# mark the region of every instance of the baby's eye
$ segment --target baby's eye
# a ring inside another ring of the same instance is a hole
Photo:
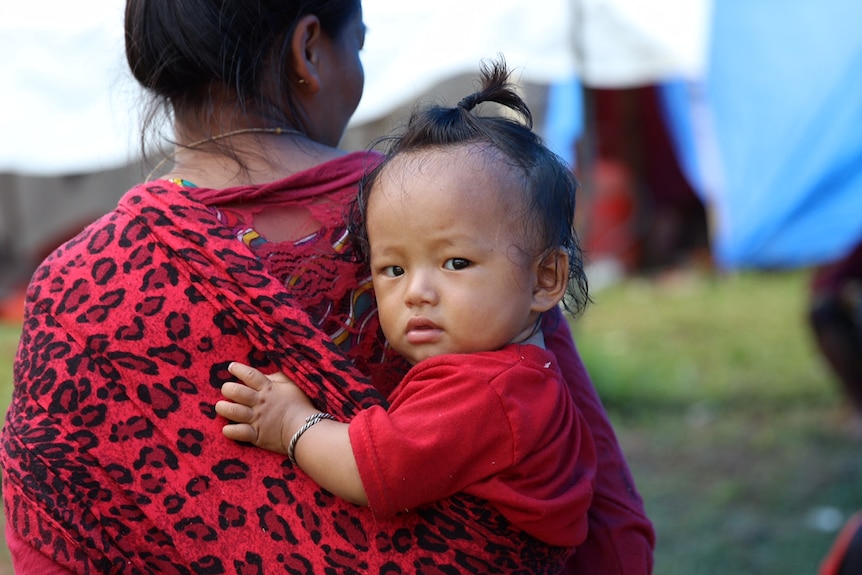
[[[382,269],[382,274],[389,277],[396,277],[400,276],[404,274],[404,269],[400,266],[394,265],[390,265],[392,266],[387,266]]]
[[[462,258],[449,258],[443,265],[444,269],[453,270],[461,270],[466,268],[470,266],[471,262],[469,260]]]

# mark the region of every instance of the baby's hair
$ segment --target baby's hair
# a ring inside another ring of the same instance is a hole
[[[469,144],[483,144],[498,152],[512,169],[513,175],[520,175],[522,188],[525,194],[525,219],[531,227],[526,228],[528,235],[532,232],[539,247],[535,256],[544,257],[562,248],[569,256],[567,296],[563,301],[565,308],[573,314],[581,313],[589,301],[588,289],[581,250],[574,225],[576,192],[578,185],[571,168],[547,147],[539,136],[532,131],[532,114],[509,80],[510,73],[501,57],[491,64],[483,63],[481,69],[481,86],[478,91],[465,97],[454,107],[431,105],[414,110],[405,128],[398,134],[379,140],[386,145],[384,159],[363,177],[351,220],[352,232],[364,254],[368,255],[366,216],[369,196],[382,169],[399,155]],[[515,118],[499,115],[479,115],[475,108],[485,102],[495,103],[514,112]]]

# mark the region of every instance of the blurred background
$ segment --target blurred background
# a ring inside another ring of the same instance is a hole
[[[401,0],[364,0],[366,89],[342,146],[358,150],[399,124],[417,98],[453,102],[472,89],[480,62],[503,53],[535,114],[536,129],[572,167],[582,184],[577,215],[595,304],[572,323],[579,346],[612,419],[658,533],[655,573],[814,573],[841,524],[862,505],[862,214],[862,6],[854,0],[770,0],[529,0],[405,2]],[[146,176],[138,132],[140,94],[124,66],[121,0],[43,1],[36,3],[4,3],[0,8],[0,404],[3,413],[12,393],[11,372],[27,281],[42,258],[93,219],[113,208],[123,192]],[[11,572],[4,550],[0,550],[0,575]]]

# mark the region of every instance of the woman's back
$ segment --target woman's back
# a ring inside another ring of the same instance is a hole
[[[460,496],[390,522],[376,522],[367,509],[344,503],[319,488],[281,456],[228,442],[221,434],[213,409],[229,358],[240,357],[263,368],[285,367],[307,381],[327,380],[307,391],[326,409],[345,419],[361,408],[384,400],[362,375],[340,362],[340,353],[317,332],[288,289],[266,273],[263,264],[241,251],[242,244],[218,221],[218,215],[174,185],[156,182],[134,189],[114,211],[50,257],[39,270],[31,287],[25,331],[15,368],[18,385],[4,433],[3,453],[8,511],[24,539],[47,541],[41,549],[59,564],[79,572],[85,564],[98,571],[183,572],[190,566],[231,573],[262,565],[316,572],[331,567],[344,572],[380,572],[396,550],[400,562],[494,571],[491,561],[503,561],[499,568],[541,570],[564,560],[565,549],[550,548],[512,530],[481,502]]]

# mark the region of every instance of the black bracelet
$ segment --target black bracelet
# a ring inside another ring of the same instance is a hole
[[[315,424],[324,419],[335,420],[334,416],[328,413],[319,412],[306,418],[304,424],[292,437],[289,443],[287,451],[288,457],[291,462],[296,466],[296,461],[294,455],[296,445],[300,437],[311,427]]]

